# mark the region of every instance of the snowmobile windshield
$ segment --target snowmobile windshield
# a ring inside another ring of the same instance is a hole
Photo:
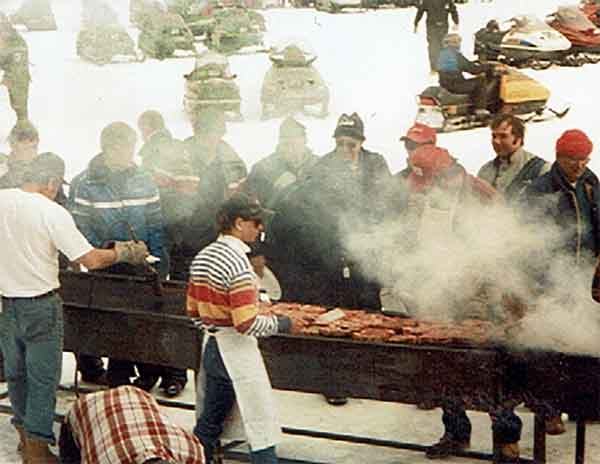
[[[555,17],[564,27],[577,30],[594,30],[596,27],[583,13],[578,7],[559,7],[558,11],[556,12]]]
[[[294,46],[301,50],[302,53],[306,55],[315,55],[315,51],[311,44],[307,40],[303,38],[295,37],[287,37],[282,39],[274,45],[274,53],[281,53],[289,46]]]
[[[518,31],[524,33],[529,33],[542,31],[547,30],[553,30],[550,26],[538,18],[532,15],[527,15],[525,16],[519,16],[512,18],[509,22],[511,25],[513,30]]]

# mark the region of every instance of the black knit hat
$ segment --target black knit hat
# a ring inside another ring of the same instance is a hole
[[[346,136],[351,137],[355,139],[363,141],[365,140],[364,133],[364,127],[363,123],[361,119],[355,111],[352,115],[342,114],[338,120],[336,128],[333,137],[336,138],[342,136]]]

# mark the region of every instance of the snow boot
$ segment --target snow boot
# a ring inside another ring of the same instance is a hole
[[[38,440],[27,437],[23,459],[25,464],[59,464],[60,462],[57,456],[51,453],[48,443],[46,441]]]
[[[25,432],[22,426],[15,426],[16,429],[18,433],[19,439],[19,443],[17,447],[17,452],[24,455],[26,443],[26,437]]]

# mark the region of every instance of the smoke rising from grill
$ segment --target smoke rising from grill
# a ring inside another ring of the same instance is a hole
[[[594,259],[588,259],[588,265],[574,265],[574,257],[555,251],[565,240],[566,233],[547,223],[532,222],[531,211],[525,206],[521,220],[514,209],[503,204],[488,206],[465,204],[456,205],[454,220],[450,222],[446,213],[430,214],[428,225],[422,219],[419,194],[414,194],[404,214],[376,226],[357,225],[357,218],[345,218],[343,230],[355,230],[345,236],[345,245],[351,257],[365,275],[387,288],[393,288],[395,307],[406,310],[415,318],[429,320],[447,320],[467,318],[489,319],[509,328],[505,342],[518,347],[551,349],[568,352],[595,353],[600,351],[600,306],[590,297]],[[433,200],[444,207],[447,214],[453,207],[449,198],[441,196]]]

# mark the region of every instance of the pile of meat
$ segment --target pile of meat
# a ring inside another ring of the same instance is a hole
[[[468,319],[458,322],[435,322],[386,316],[382,314],[368,312],[361,310],[352,310],[336,308],[335,313],[341,317],[332,321],[319,319],[328,309],[319,306],[288,303],[280,303],[271,306],[265,307],[264,311],[301,320],[304,326],[301,333],[310,336],[337,337],[344,337],[362,341],[410,344],[479,345],[488,344],[499,338],[498,329],[490,322],[473,319]]]

